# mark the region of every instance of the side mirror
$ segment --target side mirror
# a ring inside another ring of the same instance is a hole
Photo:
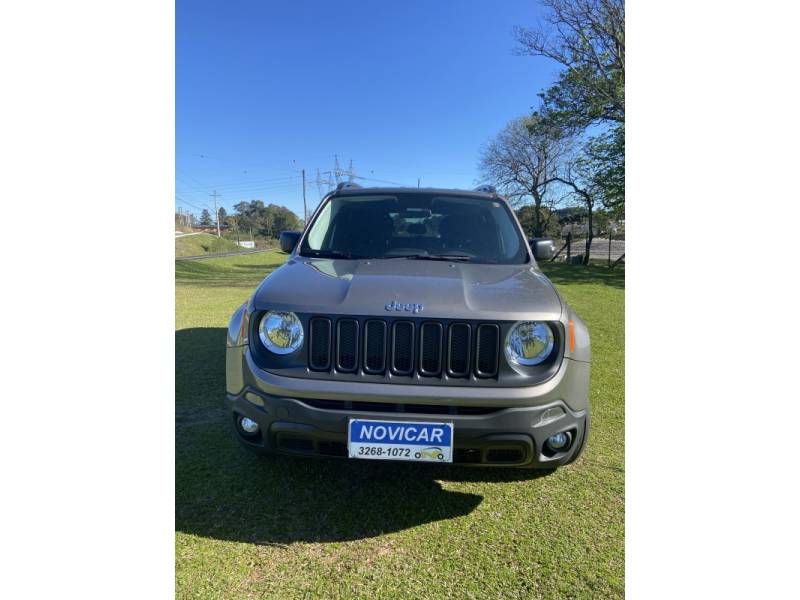
[[[295,231],[285,231],[281,232],[279,242],[281,251],[288,253],[291,253],[295,247],[301,235],[301,232]]]
[[[534,256],[537,260],[550,260],[555,256],[556,252],[554,241],[550,239],[540,238],[533,238],[528,240]]]

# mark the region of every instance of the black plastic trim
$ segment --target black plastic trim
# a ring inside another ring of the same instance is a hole
[[[367,319],[364,324],[363,357],[363,369],[366,374],[382,374],[386,371],[388,334],[387,325],[385,321],[378,319]],[[383,342],[383,347],[381,355],[381,367],[378,369],[370,369],[367,364],[367,353],[370,327],[378,325],[382,328]]]
[[[308,360],[309,368],[316,371],[329,371],[331,364],[331,355],[333,336],[331,320],[326,317],[314,317],[309,320],[309,328]],[[312,360],[313,350],[315,343],[313,332],[315,322],[323,322],[327,325],[328,333],[327,362],[323,365],[315,365]]]
[[[392,355],[391,360],[391,371],[396,375],[407,376],[413,374],[415,366],[415,349],[416,327],[413,321],[402,320],[393,322],[391,340],[391,351]],[[400,325],[407,325],[411,327],[411,335],[410,348],[411,356],[409,362],[409,369],[405,370],[396,369],[396,347],[397,327]]]
[[[353,373],[357,371],[360,363],[360,354],[359,350],[360,346],[360,330],[358,320],[353,318],[344,318],[337,320],[336,335],[336,358],[335,360],[336,370],[343,373]],[[344,323],[353,323],[355,327],[354,344],[355,342],[353,366],[351,368],[342,366],[340,361],[341,351],[341,328]]]
[[[495,324],[488,324],[484,323],[477,327],[475,337],[475,348],[474,371],[477,376],[483,378],[492,378],[497,375],[499,367],[500,331],[499,327]],[[494,353],[495,359],[493,371],[481,371],[480,366],[481,340],[481,331],[486,328],[490,328],[494,330],[495,336]]]
[[[420,327],[419,344],[419,373],[424,376],[429,377],[439,376],[442,372],[443,352],[442,343],[443,345],[443,325],[439,322],[430,321],[422,323]],[[437,365],[437,369],[429,371],[423,368],[425,336],[430,334],[426,334],[426,329],[434,328],[438,331],[432,334],[438,338]]]
[[[469,378],[471,368],[472,327],[467,323],[459,322],[450,324],[448,328],[447,345],[447,357],[446,359],[447,367],[446,371],[449,376],[457,378]],[[452,368],[452,342],[453,328],[462,326],[467,328],[466,354],[465,369],[462,371],[454,371]]]

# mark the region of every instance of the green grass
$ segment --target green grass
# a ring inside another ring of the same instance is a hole
[[[624,268],[545,265],[545,271],[591,329],[593,351],[591,394],[592,432],[586,452],[578,462],[544,477],[521,471],[455,468],[426,465],[284,458],[261,459],[241,449],[231,433],[222,401],[224,390],[225,329],[228,317],[268,272],[283,262],[285,255],[275,252],[200,261],[176,262],[176,589],[178,598],[604,598],[623,596],[624,556]]]
[[[205,233],[176,237],[175,242],[175,257],[199,256],[205,254],[231,252],[241,251],[245,249],[240,247],[233,241],[224,238],[220,238],[215,235]]]

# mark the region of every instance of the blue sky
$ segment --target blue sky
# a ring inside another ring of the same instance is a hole
[[[227,211],[239,201],[254,199],[286,205],[302,217],[301,167],[307,169],[309,211],[319,202],[315,172],[332,170],[336,154],[343,168],[352,160],[356,175],[389,182],[436,187],[473,187],[478,177],[477,162],[480,148],[512,118],[530,112],[539,91],[554,81],[558,66],[541,58],[514,56],[513,26],[535,24],[540,10],[535,0],[469,1],[408,0],[391,2],[352,0],[329,2],[298,0],[292,2],[177,0],[176,11],[176,206],[197,214],[213,202],[209,195],[216,189]]]

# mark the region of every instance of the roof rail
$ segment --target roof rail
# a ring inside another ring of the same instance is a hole
[[[496,189],[494,186],[490,185],[481,185],[477,187],[472,191],[479,192],[488,193],[492,193],[492,194],[496,193]]]
[[[351,189],[359,189],[363,186],[360,186],[358,183],[352,182],[341,182],[337,185],[336,190]]]

